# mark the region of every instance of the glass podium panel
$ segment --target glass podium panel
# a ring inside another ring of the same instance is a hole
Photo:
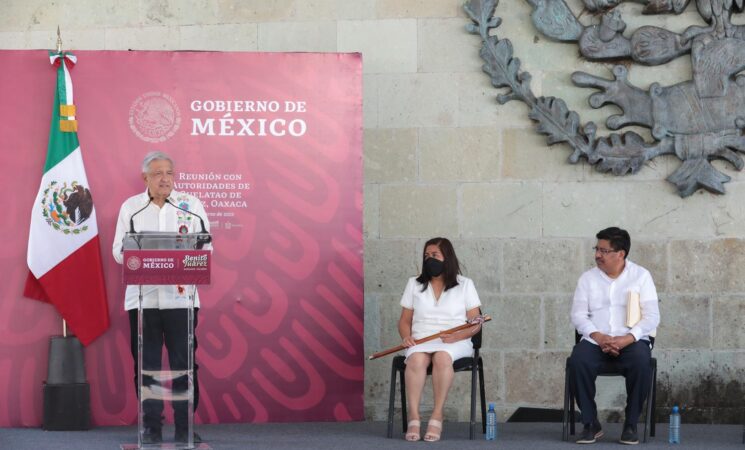
[[[159,285],[139,285],[137,378],[138,406],[138,443],[122,444],[121,449],[190,449],[211,450],[210,446],[205,443],[194,443],[194,350],[194,304],[196,285],[170,286],[184,298],[183,308],[167,309],[157,309],[143,308],[143,298],[157,289]],[[169,232],[146,232],[142,233],[128,233],[123,240],[125,255],[127,250],[151,250],[178,256],[180,251],[202,248],[206,234],[181,234]],[[174,424],[165,426],[163,421],[168,407],[173,411]]]
[[[123,250],[177,250],[200,249],[211,241],[211,236],[207,233],[188,233],[184,234],[173,232],[147,231],[149,232],[131,233],[126,233],[123,239]]]

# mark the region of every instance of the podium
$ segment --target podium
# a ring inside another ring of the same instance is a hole
[[[126,234],[123,240],[123,284],[138,286],[139,293],[138,314],[137,388],[138,396],[138,444],[122,444],[121,449],[190,449],[211,450],[209,446],[203,443],[195,444],[193,426],[194,396],[194,305],[196,286],[210,283],[211,251],[202,248],[212,240],[208,233],[143,232]],[[142,301],[146,295],[158,289],[160,285],[167,285],[176,291],[175,301],[183,301],[183,306],[170,304],[171,309],[146,308]],[[154,429],[161,433],[162,416],[165,401],[169,401],[173,409],[177,436],[181,437],[180,442],[163,442],[152,435]],[[168,351],[168,370],[162,368],[162,351],[164,343]],[[161,330],[169,327],[165,341]]]

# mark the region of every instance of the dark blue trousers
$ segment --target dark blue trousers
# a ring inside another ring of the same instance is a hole
[[[187,350],[188,322],[187,309],[144,309],[143,350],[143,365],[145,370],[161,370],[162,347],[164,343],[168,353],[169,366],[171,370],[186,370],[188,357]],[[144,423],[148,428],[160,429],[162,425],[163,400],[149,400],[143,401]],[[128,310],[130,325],[131,350],[134,361],[134,385],[137,390],[137,375],[138,371],[137,342],[138,327],[137,310]],[[188,401],[173,401],[172,405],[174,410],[174,421],[177,428],[187,428]],[[199,400],[198,366],[194,358],[193,385],[194,389],[193,406],[196,411]],[[185,375],[173,380],[172,388],[175,392],[186,391],[188,387],[188,380]],[[148,376],[143,376],[143,386],[158,385],[157,381]],[[194,308],[193,324],[195,332],[198,322],[198,314],[199,308]],[[193,352],[195,357],[197,346],[196,333],[193,340]]]
[[[582,339],[573,349],[569,362],[571,387],[574,391],[581,414],[582,423],[586,425],[597,419],[597,407],[595,401],[596,388],[595,384],[597,376],[603,367],[609,365],[617,369],[619,373],[625,377],[627,400],[625,411],[625,422],[629,424],[636,424],[639,420],[644,402],[649,392],[651,380],[651,351],[648,340],[640,340],[624,348],[617,357],[602,352],[599,346]]]

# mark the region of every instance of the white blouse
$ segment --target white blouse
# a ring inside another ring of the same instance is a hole
[[[458,285],[441,293],[439,300],[436,300],[431,284],[428,284],[426,291],[422,292],[422,284],[418,283],[415,276],[409,279],[400,302],[401,306],[407,309],[413,310],[412,337],[416,340],[441,331],[461,325],[467,322],[467,311],[481,306],[481,302],[471,279],[458,275],[457,277]]]

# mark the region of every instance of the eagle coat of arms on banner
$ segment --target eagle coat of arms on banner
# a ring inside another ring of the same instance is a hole
[[[593,14],[593,25],[583,25],[564,0],[525,0],[532,8],[531,20],[540,34],[554,41],[577,44],[581,56],[590,61],[620,62],[612,67],[612,80],[577,71],[570,77],[576,86],[598,90],[588,97],[590,106],[597,109],[609,104],[619,107],[623,113],[606,118],[608,130],[618,130],[630,126],[639,126],[649,129],[652,136],[645,138],[632,130],[598,137],[596,123],[582,123],[578,114],[570,110],[562,99],[549,96],[536,97],[530,87],[531,75],[521,68],[510,41],[491,34],[503,21],[495,15],[499,0],[468,0],[463,7],[472,21],[466,29],[482,38],[480,55],[484,62],[483,69],[490,77],[493,87],[507,89],[496,97],[500,104],[519,99],[529,107],[528,117],[536,123],[536,130],[547,137],[548,144],[566,143],[573,151],[568,160],[573,164],[584,158],[599,171],[621,175],[637,173],[646,161],[665,154],[676,155],[683,163],[666,179],[674,184],[680,197],[688,197],[700,188],[719,194],[725,193],[724,184],[732,179],[710,164],[715,159],[726,161],[740,171],[745,165],[739,153],[745,152],[745,77],[739,73],[745,68],[745,26],[731,23],[732,14],[743,12],[744,0],[634,0],[643,5],[643,14],[681,14],[692,2],[707,26],[692,25],[679,33],[660,27],[644,25],[626,34],[626,26],[618,7],[628,0],[581,0],[584,10]],[[691,79],[665,87],[655,81],[645,90],[629,82],[627,64],[660,66],[684,55],[690,55],[692,70]]]
[[[93,200],[89,189],[73,180],[69,185],[65,182],[51,181],[49,185],[44,189],[41,201],[42,206],[41,210],[46,222],[53,228],[66,234],[79,234],[87,230],[88,226],[82,224],[91,216],[93,209]]]

